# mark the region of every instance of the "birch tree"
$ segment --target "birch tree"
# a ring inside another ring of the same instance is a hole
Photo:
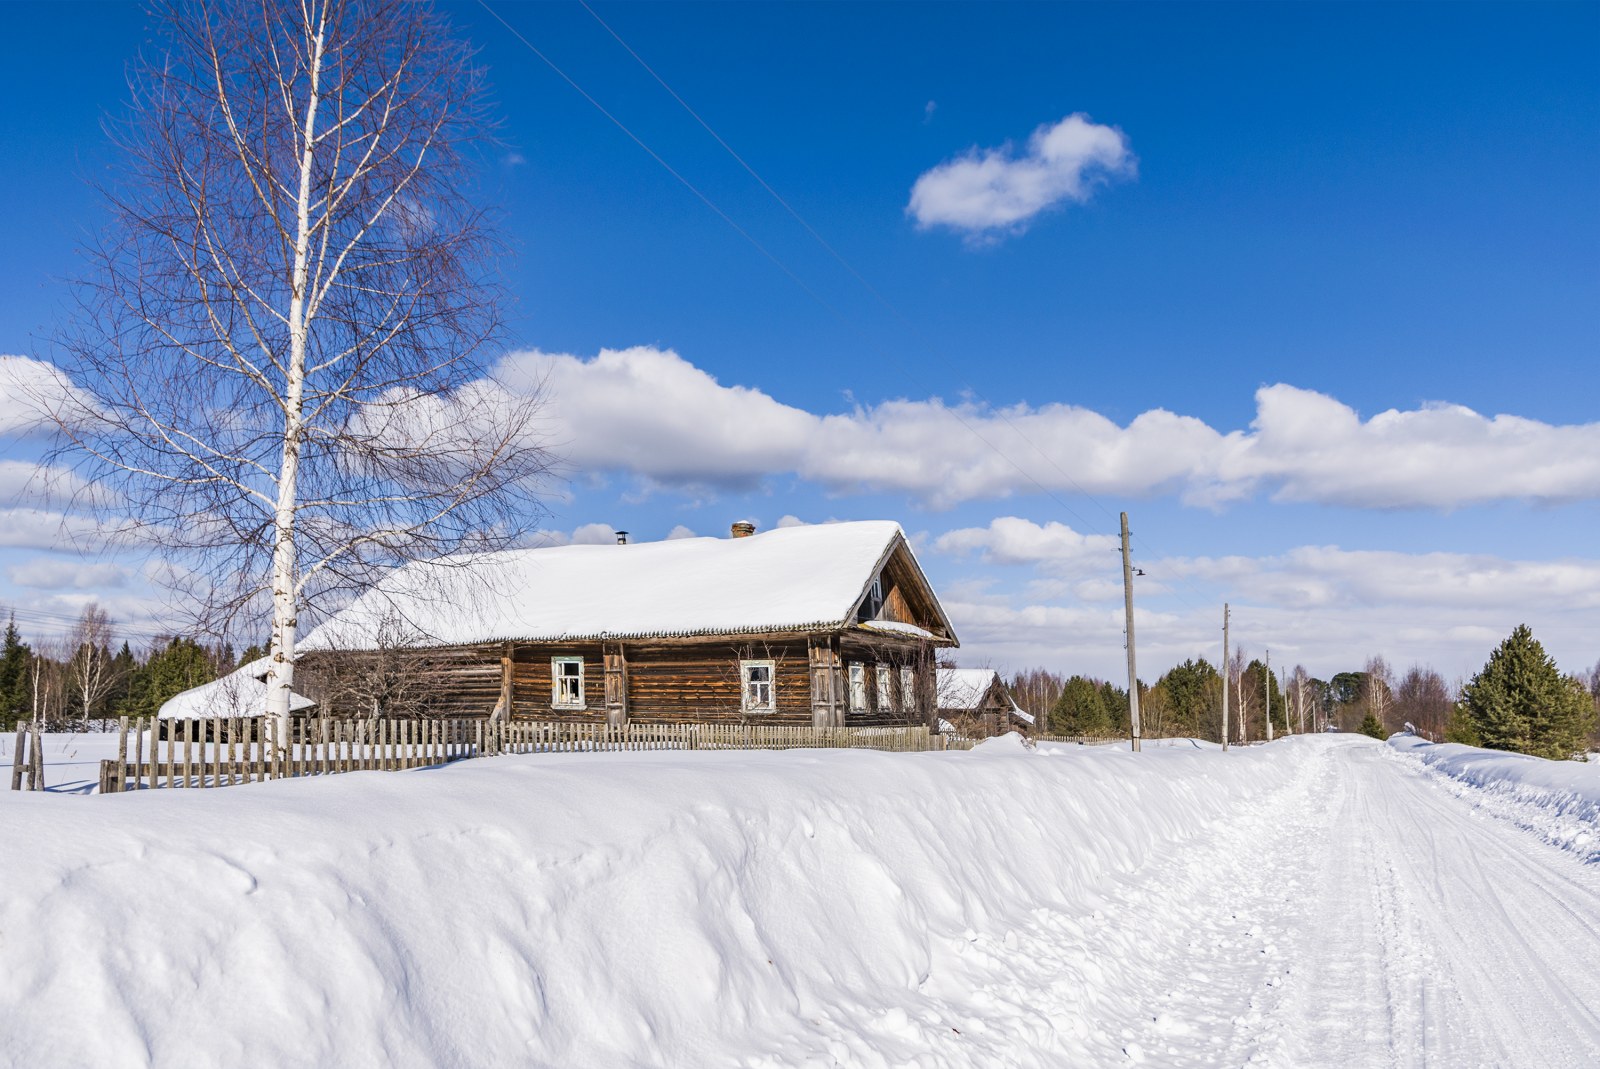
[[[85,606],[65,642],[71,654],[65,665],[65,670],[86,730],[91,719],[103,719],[104,707],[117,678],[111,647],[113,636],[109,615],[94,602]]]
[[[110,485],[135,528],[169,554],[169,574],[208,627],[220,630],[245,611],[252,639],[270,617],[269,714],[288,717],[300,613],[404,560],[507,545],[534,524],[548,456],[536,439],[537,399],[500,388],[487,373],[490,349],[501,337],[503,294],[496,280],[497,242],[473,195],[474,166],[489,133],[481,76],[470,51],[432,5],[404,0],[303,0],[297,3],[175,0],[158,11],[156,40],[130,74],[131,107],[109,127],[123,163],[104,188],[113,220],[87,252],[91,270],[80,290],[81,312],[60,345],[76,391],[55,406],[56,421],[91,485]]]

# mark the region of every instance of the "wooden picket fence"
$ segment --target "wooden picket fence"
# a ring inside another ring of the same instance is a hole
[[[119,720],[118,758],[101,761],[100,793],[174,787],[214,787],[265,780],[358,771],[393,771],[436,766],[465,759],[506,754],[640,750],[705,750],[819,748],[865,748],[901,752],[970,748],[970,742],[946,739],[923,726],[819,728],[783,725],[633,723],[618,727],[603,724],[469,719],[412,720],[307,718],[291,720],[290,737],[283,745],[274,744],[272,720],[261,717],[158,721],[145,718]]]

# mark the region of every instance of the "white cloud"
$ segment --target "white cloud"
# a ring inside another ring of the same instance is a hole
[[[131,573],[126,567],[110,562],[88,562],[57,558],[34,558],[8,567],[5,572],[10,582],[19,587],[42,590],[96,590],[126,586]]]
[[[680,524],[673,527],[666,536],[666,540],[673,540],[693,538],[698,537],[694,531],[686,526]]]
[[[1133,175],[1137,167],[1126,136],[1114,127],[1093,123],[1081,112],[1036,129],[1021,154],[1011,144],[989,149],[971,148],[966,154],[939,165],[919,176],[912,189],[907,211],[922,228],[945,226],[974,235],[987,236],[1021,229],[1040,212],[1065,201],[1084,203],[1098,185],[1112,178]]]
[[[1428,404],[1407,411],[1389,410],[1367,419],[1331,396],[1282,384],[1256,391],[1257,415],[1248,430],[1219,430],[1196,418],[1154,408],[1122,426],[1089,409],[1059,403],[1005,407],[903,399],[822,415],[784,404],[756,387],[724,385],[671,350],[637,347],[588,358],[532,352],[508,356],[500,375],[516,389],[548,389],[547,438],[578,472],[630,472],[645,488],[752,490],[768,477],[791,472],[833,493],[902,492],[932,507],[1039,492],[1150,496],[1173,493],[1189,504],[1212,508],[1257,496],[1366,508],[1449,508],[1506,500],[1554,503],[1600,498],[1600,422],[1563,426],[1507,415],[1487,417],[1460,406]]]
[[[580,526],[573,531],[571,538],[571,543],[577,545],[614,545],[617,541],[617,532],[611,525],[602,523],[591,523]]]
[[[1527,621],[1568,672],[1590,665],[1599,653],[1592,622],[1600,611],[1600,559],[1517,560],[1482,554],[1346,550],[1336,546],[1303,546],[1261,557],[1169,558],[1144,563],[1151,577],[1138,583],[1140,662],[1148,679],[1188,656],[1220,657],[1220,608],[1224,599],[1233,603],[1235,643],[1256,652],[1270,645],[1275,663],[1305,662],[1315,675],[1355,668],[1371,653],[1383,653],[1392,664],[1431,663],[1451,676],[1471,673],[1514,625]],[[935,540],[935,551],[952,558],[978,551],[986,562],[1032,566],[1043,579],[1028,585],[1019,596],[947,597],[945,604],[964,643],[980,655],[1014,667],[1037,663],[1117,677],[1122,650],[1120,559],[1064,525],[1003,516],[985,527],[952,530]],[[1174,588],[1162,578],[1185,581],[1177,597],[1167,596]]]
[[[51,412],[70,418],[75,406],[93,408],[92,399],[71,385],[65,374],[48,362],[15,355],[0,355],[0,437],[26,437],[47,432],[53,424]]]

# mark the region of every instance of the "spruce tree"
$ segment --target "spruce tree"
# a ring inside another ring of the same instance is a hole
[[[1061,694],[1050,713],[1050,723],[1054,732],[1065,735],[1103,736],[1110,734],[1111,722],[1101,695],[1101,689],[1094,681],[1081,676],[1072,676],[1066,683]]]
[[[0,731],[9,728],[18,720],[27,717],[29,708],[27,681],[31,650],[21,641],[13,613],[9,617],[0,651]]]
[[[1383,726],[1373,712],[1369,710],[1366,714],[1359,728],[1359,732],[1375,739],[1382,740],[1386,739],[1387,735]]]
[[[1554,759],[1566,759],[1587,749],[1587,736],[1594,723],[1594,707],[1576,678],[1564,678],[1526,625],[1519,625],[1492,654],[1483,669],[1463,688],[1460,705],[1485,748],[1519,752]]]
[[[166,701],[181,692],[211,681],[217,677],[213,659],[206,649],[193,640],[186,638],[173,638],[165,646],[156,648],[137,674],[130,690],[125,708],[128,716],[155,716]]]

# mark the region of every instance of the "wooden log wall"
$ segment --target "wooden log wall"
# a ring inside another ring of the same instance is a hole
[[[748,719],[752,722],[812,724],[809,655],[804,639],[731,643],[724,639],[719,642],[688,645],[628,645],[627,656],[630,722],[661,723]],[[743,714],[740,659],[773,660],[775,713]]]
[[[317,703],[317,712],[326,716],[366,718],[373,715],[375,700],[380,710],[385,709],[384,693],[387,688],[398,692],[400,709],[389,709],[391,715],[424,715],[442,719],[489,716],[500,702],[502,690],[501,644],[416,650],[371,652],[309,652],[296,665],[295,690]]]
[[[538,645],[518,644],[512,650],[512,716],[542,720],[586,722],[605,717],[606,709],[604,652],[601,643],[587,644]],[[584,709],[558,709],[553,706],[553,687],[552,659],[556,657],[582,657],[584,669]]]
[[[841,640],[840,658],[844,665],[846,724],[892,725],[930,722],[929,698],[935,689],[934,662],[928,643],[886,635],[881,637],[864,632],[852,632]],[[849,708],[849,667],[853,664],[862,664],[866,669],[867,702],[865,711]],[[879,665],[888,665],[891,673],[890,702],[886,705],[880,701],[876,673]],[[902,667],[912,668],[915,680],[914,691],[909,697],[903,691],[900,671]]]
[[[828,726],[928,723],[934,685],[932,648],[927,642],[905,636],[854,630],[842,636],[782,637],[739,642],[731,639],[644,643],[494,644],[429,651],[416,663],[426,701],[398,709],[375,703],[349,682],[373,676],[372,654],[309,654],[298,668],[296,689],[319,703],[316,714],[338,718],[367,718],[376,713],[449,719],[490,716],[508,700],[512,718],[583,723],[750,721]],[[773,660],[775,713],[743,713],[740,659]],[[584,664],[583,708],[555,708],[552,691],[552,658],[580,657]],[[867,709],[849,710],[848,665],[864,664],[867,674]],[[880,664],[891,668],[890,702],[880,702],[875,672]],[[916,677],[915,694],[904,695],[901,668],[912,667]],[[835,682],[832,696],[818,697],[832,672]]]

